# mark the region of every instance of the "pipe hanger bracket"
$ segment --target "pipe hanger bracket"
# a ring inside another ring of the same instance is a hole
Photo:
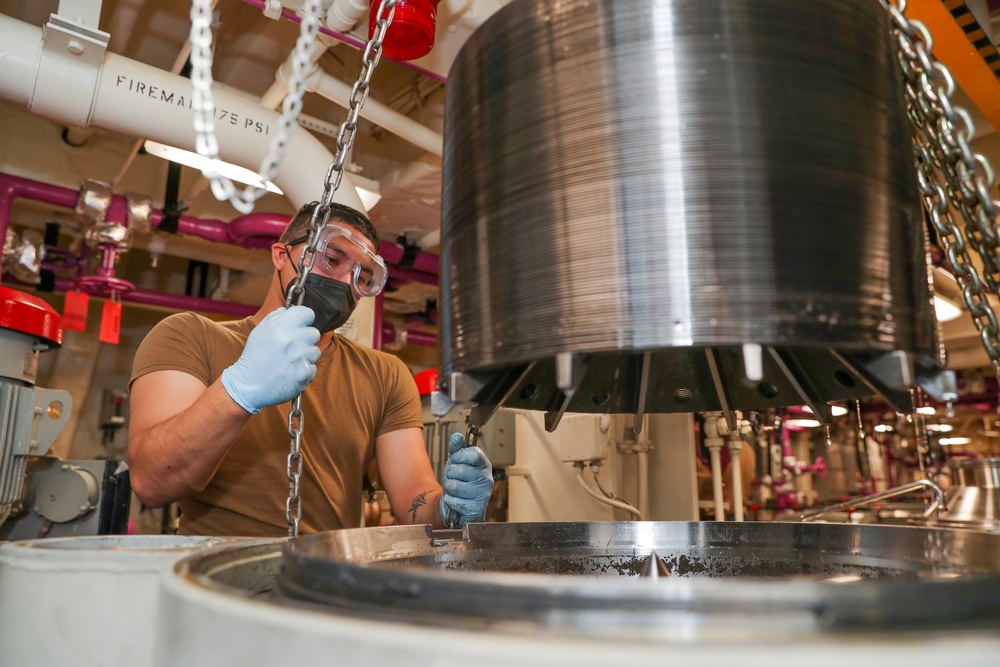
[[[89,28],[82,24],[53,14],[43,29],[34,86],[28,108],[31,112],[52,118],[58,118],[73,125],[84,127],[89,125],[96,97],[96,90],[110,37],[109,33]]]

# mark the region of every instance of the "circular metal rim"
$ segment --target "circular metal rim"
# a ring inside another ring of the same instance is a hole
[[[399,546],[396,555],[406,556],[408,546],[422,541],[431,549],[457,545],[491,526],[518,526],[514,524],[479,524],[459,531],[432,531],[424,525],[342,531],[303,537],[287,544],[277,589],[292,604],[385,620],[473,629],[533,626],[547,633],[627,634],[642,638],[659,638],[680,628],[704,630],[740,628],[783,636],[789,632],[819,632],[850,629],[911,630],[915,627],[941,628],[1000,627],[1000,560],[993,556],[986,575],[975,569],[956,571],[943,566],[932,579],[868,580],[835,584],[814,579],[770,580],[670,578],[649,586],[642,582],[567,576],[444,571],[385,566],[387,562],[371,549],[382,537]],[[846,531],[856,536],[897,530],[891,537],[900,538],[911,530],[910,537],[946,548],[954,542],[989,545],[995,551],[1000,544],[1000,535],[971,531],[895,526],[848,526],[780,523],[771,532],[809,536],[824,531]],[[308,553],[311,547],[331,541],[341,541],[341,561]],[[739,535],[739,526],[760,526],[765,524],[716,524],[705,522],[692,525]],[[536,531],[567,524],[530,524]]]

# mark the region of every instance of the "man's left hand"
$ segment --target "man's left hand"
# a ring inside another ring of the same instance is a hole
[[[449,456],[444,469],[443,493],[440,504],[441,519],[447,524],[449,507],[459,516],[458,525],[484,521],[486,508],[491,495],[493,484],[492,466],[485,454],[479,447],[465,447],[465,438],[459,433],[454,433],[449,440]]]

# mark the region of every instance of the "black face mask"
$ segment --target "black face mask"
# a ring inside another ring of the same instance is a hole
[[[315,318],[313,325],[323,334],[334,330],[346,323],[356,307],[356,302],[350,285],[344,282],[314,274],[309,274],[304,283],[305,293],[302,305],[314,310]]]

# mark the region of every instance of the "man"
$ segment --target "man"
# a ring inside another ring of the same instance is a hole
[[[432,472],[423,443],[420,399],[412,378],[400,359],[359,345],[334,333],[349,317],[359,298],[378,295],[386,281],[386,267],[377,253],[378,233],[365,216],[347,206],[332,204],[330,220],[317,245],[316,261],[307,280],[305,305],[285,309],[285,293],[298,271],[298,261],[307,239],[315,202],[302,208],[270,250],[275,275],[259,312],[243,320],[218,323],[192,313],[174,314],[158,324],[141,344],[135,358],[130,386],[129,460],[133,490],[143,503],[155,507],[180,501],[182,534],[209,535],[279,536],[287,534],[285,503],[288,493],[286,470],[289,448],[287,420],[291,400],[303,390],[304,425],[301,449],[304,460],[301,491],[303,533],[360,525],[363,474],[374,457],[397,522],[442,525],[449,507],[458,514],[460,524],[482,520],[493,484],[491,467],[481,449],[465,447],[460,434],[453,438],[443,491]]]

